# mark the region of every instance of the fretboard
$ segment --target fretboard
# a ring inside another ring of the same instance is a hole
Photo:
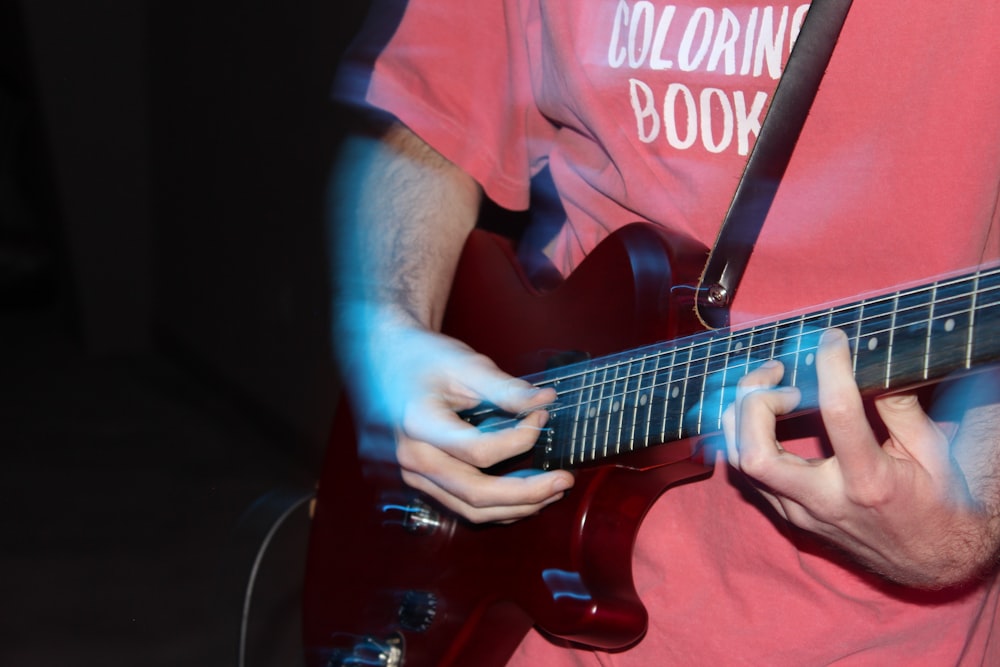
[[[542,468],[569,468],[668,442],[720,431],[723,412],[734,396],[737,381],[751,369],[768,360],[777,359],[785,365],[785,383],[801,389],[804,408],[816,406],[815,359],[820,333],[831,326],[845,331],[851,342],[855,377],[863,393],[872,394],[922,384],[958,370],[970,369],[1000,358],[1000,336],[994,335],[1000,320],[1000,268],[991,268],[927,285],[739,330],[718,330],[583,362],[526,378],[537,385],[554,387],[559,395],[543,440]]]

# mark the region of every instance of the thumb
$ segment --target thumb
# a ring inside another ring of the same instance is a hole
[[[552,389],[539,388],[522,379],[511,376],[499,369],[492,361],[480,356],[478,366],[466,368],[466,385],[474,394],[512,414],[520,414],[527,413],[554,403],[556,399],[556,392]]]
[[[876,404],[877,411],[889,433],[891,447],[915,460],[925,467],[938,472],[949,466],[949,455],[947,438],[937,425],[924,411],[915,394],[894,394],[877,399]]]

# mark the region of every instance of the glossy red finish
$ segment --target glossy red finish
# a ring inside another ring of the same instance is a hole
[[[355,427],[343,409],[335,423],[320,489],[310,547],[305,596],[305,638],[309,666],[325,665],[333,649],[348,649],[365,637],[385,638],[398,632],[403,637],[405,666],[453,665],[502,666],[533,623],[554,637],[604,648],[623,648],[641,638],[648,619],[632,583],[631,553],[639,523],[653,501],[670,485],[708,475],[708,469],[692,457],[691,442],[681,441],[610,459],[607,463],[577,470],[577,484],[568,496],[539,515],[508,526],[474,526],[443,513],[443,526],[430,533],[411,533],[400,525],[404,512],[394,508],[408,505],[418,495],[403,485],[394,464],[358,460]],[[653,226],[627,226],[601,244],[563,285],[542,296],[528,287],[503,242],[480,232],[470,237],[454,285],[445,330],[495,359],[507,371],[521,376],[541,369],[555,351],[580,350],[597,357],[697,331],[687,290],[672,290],[673,285],[695,284],[705,256],[703,247],[668,239]],[[402,629],[398,615],[407,591],[433,594],[438,605],[426,629]]]

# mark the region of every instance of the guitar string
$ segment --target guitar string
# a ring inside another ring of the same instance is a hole
[[[644,387],[634,388],[630,386],[631,373],[621,377],[617,376],[621,364],[610,364],[603,369],[605,378],[611,370],[615,371],[616,377],[600,381],[601,391],[596,398],[590,398],[580,403],[589,404],[584,426],[584,433],[579,451],[574,447],[572,453],[575,459],[579,453],[581,462],[587,459],[596,460],[610,453],[615,454],[621,452],[621,434],[628,429],[630,437],[623,441],[629,444],[628,450],[633,450],[638,440],[634,437],[636,422],[627,420],[628,408],[626,396],[632,394],[655,397],[657,388],[674,384],[673,380]],[[992,303],[967,309],[954,310],[937,315],[933,315],[949,303],[969,301],[973,304],[978,303],[970,294],[962,293],[944,298],[933,299],[932,303],[921,303],[907,309],[927,310],[928,316],[919,318],[905,325],[885,330],[862,331],[862,324],[888,316],[882,312],[874,317],[863,315],[865,308],[871,306],[875,300],[852,304],[821,313],[792,318],[768,327],[770,332],[789,327],[803,329],[806,322],[827,320],[826,326],[834,326],[834,315],[852,311],[863,316],[835,325],[846,329],[856,325],[858,333],[855,337],[859,347],[862,338],[873,339],[886,332],[894,332],[902,328],[919,327],[924,333],[926,344],[922,351],[917,350],[915,354],[897,354],[893,361],[904,368],[909,361],[920,360],[925,375],[929,369],[930,340],[935,322],[951,320],[954,328],[954,320],[968,313],[970,335],[974,322],[972,315],[998,304]],[[682,374],[676,384],[684,384],[684,393],[672,393],[671,398],[680,398],[681,408],[670,415],[670,399],[662,401],[663,409],[660,433],[660,440],[677,431],[677,440],[685,436],[685,428],[689,436],[704,433],[703,423],[706,412],[704,399],[706,395],[719,395],[719,415],[708,420],[716,431],[721,426],[722,410],[726,403],[724,391],[732,387],[710,387],[706,380],[710,375],[726,374],[731,366],[703,374],[690,375],[690,366],[703,365],[707,369],[711,354],[703,358],[696,358],[690,353],[687,359],[680,362],[680,366],[688,365],[689,374]],[[771,352],[766,357],[790,357],[794,359],[793,373],[797,371],[799,358],[804,354],[811,354],[817,350],[812,346],[800,347],[795,351],[773,354],[783,339],[776,337],[757,346],[759,350],[769,348]],[[684,408],[684,402],[689,384],[694,384],[697,424],[691,429]],[[942,282],[922,290],[933,293],[946,291],[947,287],[969,281],[963,278],[954,280],[946,284]],[[882,301],[912,299],[919,292],[904,292],[886,296]],[[730,349],[734,336],[721,336],[698,342],[701,346],[728,341]],[[640,428],[639,449],[648,446],[651,433]],[[617,388],[609,395],[604,395],[603,386],[609,384],[622,388],[622,394],[617,394]],[[633,367],[638,360],[645,367],[646,357],[632,358],[623,362]],[[753,343],[747,353],[747,361],[735,366],[751,365]],[[656,401],[641,406],[642,410],[648,415]],[[966,346],[972,342],[970,338],[968,343],[951,347],[955,349],[966,349],[966,354],[971,352]],[[976,289],[971,295],[978,295],[997,288]],[[860,349],[856,346],[853,357],[855,364],[860,355]],[[595,427],[590,435],[586,433],[589,424],[588,419]],[[591,374],[595,379],[601,369],[594,369]],[[665,353],[676,357],[676,348]],[[618,432],[613,442],[609,436],[614,431]],[[641,375],[655,374],[655,371],[642,371]],[[633,406],[633,412],[638,413],[640,406]],[[723,355],[729,357],[732,353],[727,350]],[[676,361],[671,362],[671,375]],[[900,311],[897,305],[896,314],[897,321]],[[649,420],[642,420],[643,424],[649,425]],[[794,340],[801,340],[801,335],[797,335]],[[622,399],[621,406],[615,401]],[[679,392],[679,387],[675,387],[674,392]]]
[[[694,373],[676,381],[658,382],[642,387],[622,390],[596,398],[556,407],[550,411],[554,417],[563,412],[572,413],[574,409],[581,408],[587,412],[580,418],[593,426],[580,440],[583,445],[582,452],[611,444],[607,436],[614,432],[629,431],[634,433],[636,423],[645,424],[647,428],[640,427],[638,441],[649,440],[656,434],[661,438],[677,435],[674,439],[681,439],[682,434],[696,435],[719,431],[724,408],[730,401],[735,385],[709,386],[703,381],[712,374]],[[896,356],[895,361],[902,366],[923,360],[924,351],[915,349],[912,353]],[[695,405],[689,413],[678,407],[683,399],[693,394],[685,389],[680,389],[679,385],[689,385],[694,391]],[[648,416],[657,415],[657,420],[642,418],[636,420],[629,415],[630,409]],[[628,403],[629,394],[648,400],[642,404]],[[798,355],[814,353],[818,348],[806,345]],[[710,409],[706,397],[718,397]],[[692,428],[690,413],[697,417],[697,425]],[[679,389],[676,394],[667,389],[673,384]],[[705,423],[713,425],[706,429]]]
[[[720,431],[724,410],[731,400],[733,386],[708,388],[697,382],[707,375],[700,374],[691,376],[694,389],[696,424],[692,427],[690,413],[676,407],[687,396],[686,392],[668,396],[663,391],[657,397],[657,390],[669,386],[671,382],[655,384],[643,389],[643,394],[649,397],[648,402],[642,405],[627,404],[624,399],[635,390],[602,398],[583,401],[573,405],[560,406],[550,411],[554,417],[563,411],[572,414],[573,408],[587,408],[586,416],[575,419],[591,427],[580,437],[561,442],[562,450],[547,457],[550,462],[568,459],[573,464],[599,460],[609,455],[644,449],[652,445]],[[923,352],[916,350],[912,354],[896,357],[900,365],[923,359]],[[718,396],[718,400],[711,403],[714,407],[707,409],[708,402],[704,398]],[[610,409],[616,398],[621,398],[623,403]],[[803,352],[809,353],[817,349],[806,347]]]
[[[825,320],[830,324],[837,315],[855,312],[862,315],[835,325],[843,329],[857,327],[859,334],[853,337],[860,342],[861,338],[870,339],[910,327],[932,328],[935,323],[973,314],[974,310],[968,308],[917,319],[906,325],[861,332],[863,324],[891,317],[891,312],[865,316],[863,310],[897,301],[896,320],[902,314],[928,308],[933,304],[919,303],[899,308],[898,301],[911,301],[932,292],[971,282],[975,279],[999,274],[1000,269],[956,278],[909,292],[900,292],[884,295],[867,300],[787,319],[766,325],[760,325],[726,335],[698,334],[686,345],[682,341],[668,349],[645,356],[625,353],[602,358],[606,360],[624,357],[597,367],[589,363],[572,373],[540,381],[539,386],[562,384],[574,378],[595,377],[603,372],[605,379],[556,391],[560,397],[592,391],[589,399],[554,405],[550,412],[556,413],[584,406],[612,405],[616,401],[636,392],[640,389],[651,396],[659,389],[679,384],[701,387],[697,393],[714,393],[723,387],[705,389],[707,377],[728,373],[732,368],[749,367],[770,358],[792,357],[797,359],[816,352],[817,346],[798,346],[795,351],[782,352],[781,348],[790,341],[801,341],[804,334],[817,333],[831,324],[806,331],[807,325]],[[735,354],[747,360],[708,372],[682,373],[680,379],[655,382],[642,388],[642,378],[649,376],[655,378],[664,370],[693,365],[708,367],[711,362],[731,357]],[[952,302],[971,300],[972,296],[997,291],[1000,287],[989,286],[969,292],[945,297],[934,302],[937,308]],[[583,419],[623,421],[625,405],[620,409],[589,414]],[[745,337],[752,341],[755,335],[772,334],[776,337],[733,350],[731,343]],[[657,362],[653,369],[617,375],[622,368],[651,361]],[[695,351],[729,343],[728,350],[715,354],[709,352],[699,358]],[[923,358],[926,353],[922,350],[915,354],[894,357],[894,362],[903,365],[908,361]],[[516,423],[517,419],[509,416],[491,424],[491,428],[499,428]],[[604,437],[608,432],[595,430],[585,437],[592,439]],[[776,333],[797,329],[800,333],[782,338]],[[977,313],[998,304],[989,303],[975,307]],[[612,393],[603,393],[605,387],[619,385],[621,390],[613,388]],[[639,377],[639,388],[630,388],[629,383]],[[658,362],[672,356],[671,363],[661,367]],[[676,360],[679,353],[685,357],[679,364]],[[599,388],[602,392],[594,398],[594,390]],[[761,358],[759,352],[770,351]],[[622,419],[615,418],[614,414],[622,414]],[[683,415],[678,412],[677,416],[683,422]],[[665,413],[664,424],[669,419]],[[648,405],[641,408],[648,411]]]
[[[728,336],[720,336],[685,347],[679,346],[644,356],[632,356],[622,360],[599,366],[591,366],[577,373],[541,382],[538,386],[561,384],[574,377],[596,376],[602,373],[607,374],[625,367],[673,356],[671,362],[662,367],[620,375],[567,389],[563,393],[570,393],[615,383],[627,382],[633,378],[654,375],[671,366],[706,365],[736,357],[746,357],[749,361],[742,361],[718,368],[704,375],[712,375],[743,366],[749,362],[800,356],[804,353],[816,352],[819,345],[795,346],[794,351],[786,348],[791,343],[796,343],[814,334],[818,337],[828,326],[804,330],[805,321],[790,324],[790,328],[799,329],[800,333],[783,337],[770,338],[762,342],[753,342],[747,347],[732,347],[731,342],[741,344],[740,337],[754,337],[755,331],[742,332]],[[921,329],[974,313],[971,308],[933,316],[908,325],[869,330],[847,335],[859,344],[865,340],[879,339],[887,334],[904,329],[917,327]],[[882,319],[891,319],[889,313],[842,322],[832,326],[842,329],[852,329]],[[729,343],[729,349],[719,352],[710,352],[700,357],[695,351],[717,347],[726,347]],[[696,373],[683,375],[682,379],[699,379],[702,375]],[[976,308],[979,312],[1000,304],[993,304]],[[756,354],[763,351],[774,352],[762,355]],[[773,332],[783,327],[776,327]],[[677,356],[684,357],[678,361]]]
[[[656,359],[685,352],[685,359],[679,363],[709,363],[737,355],[752,356],[752,351],[759,351],[767,348],[778,349],[809,334],[818,334],[823,330],[830,327],[830,323],[806,331],[806,325],[824,320],[832,321],[835,316],[854,311],[862,312],[873,303],[865,303],[787,319],[768,325],[755,327],[728,334],[714,335],[710,332],[693,336],[694,341],[686,345],[681,341],[667,349],[662,349],[655,345],[648,348],[660,350],[649,355],[622,353],[596,360],[600,362],[622,357],[622,359],[595,366],[593,362],[581,364],[582,368],[574,372],[544,381],[539,386],[562,383],[572,379],[618,368],[644,360]],[[931,304],[920,304],[895,309],[896,326],[867,331],[853,337],[870,339],[903,329],[941,322],[972,314],[974,309],[966,308],[940,313],[940,306],[945,303],[971,299],[971,295],[945,298],[937,302],[938,313],[930,317],[922,317],[905,325],[898,324],[904,314],[927,308]],[[695,351],[734,342],[741,343],[738,339],[781,332],[789,332],[795,329],[799,330],[788,336],[769,338],[761,342],[754,342],[747,348],[728,349],[721,352],[696,356]],[[878,313],[836,323],[836,328],[845,329],[856,327],[860,331],[862,325],[884,319],[892,319],[892,313]],[[984,311],[1000,303],[987,303],[976,306],[975,311]],[[1000,290],[1000,285],[977,293]],[[590,385],[580,385],[574,390],[587,389]],[[789,356],[787,352],[776,356]]]
[[[902,300],[911,299],[933,291],[933,286],[919,292],[898,293],[785,319],[781,321],[757,325],[731,333],[703,332],[675,342],[667,349],[663,349],[662,344],[655,344],[624,353],[619,353],[568,367],[560,371],[572,370],[561,375],[550,377],[546,374],[537,374],[526,376],[526,380],[536,379],[539,387],[564,382],[605,369],[611,369],[634,361],[644,351],[653,352],[647,358],[664,356],[690,350],[693,358],[694,351],[716,344],[760,334],[766,335],[771,332],[785,331],[792,327],[801,327],[807,323],[830,320],[839,315],[889,303],[896,299]],[[892,313],[879,313],[837,323],[837,328],[844,328],[891,317]],[[969,299],[974,295],[1000,290],[999,285],[942,299],[937,302],[939,306],[945,303]],[[919,318],[908,325],[910,326],[971,313],[969,308],[927,318]],[[932,304],[919,303],[895,308],[896,319],[900,320],[908,313],[927,308]],[[802,334],[781,338],[769,339],[755,345],[760,349],[800,339]],[[866,332],[866,338],[905,328],[897,324],[894,328]],[[709,354],[696,360],[712,360],[731,355],[731,350],[713,355]],[[988,303],[977,306],[977,310],[983,310],[997,303]],[[823,325],[808,333],[818,333],[829,325]],[[598,367],[595,362],[607,362]],[[967,278],[962,282],[973,282]],[[1000,274],[1000,269],[993,273]]]
[[[714,355],[696,356],[694,349],[709,347],[713,344],[731,342],[738,337],[748,335],[752,338],[755,331],[745,330],[731,336],[718,336],[686,346],[681,345],[643,357],[635,356],[599,367],[590,366],[574,374],[551,379],[538,385],[559,384],[572,377],[591,377],[594,382],[556,391],[558,397],[592,392],[587,399],[555,405],[552,411],[563,411],[585,405],[609,404],[639,390],[655,394],[657,390],[674,385],[706,387],[705,378],[727,373],[734,368],[749,367],[772,358],[788,358],[797,359],[815,353],[818,348],[811,345],[799,346],[793,351],[782,351],[781,346],[791,340],[802,340],[802,335],[783,338],[777,337],[739,349],[737,354],[743,361],[707,372],[690,372],[693,366],[708,368],[711,361],[735,356],[731,350]],[[910,324],[925,329],[934,323],[972,314],[972,309],[964,309],[929,318],[923,318]],[[789,320],[768,328],[773,331],[783,325],[801,328],[809,319],[830,319],[831,312],[818,316],[807,316],[800,321]],[[912,354],[897,354],[892,360],[899,365],[923,358],[926,352],[922,349]],[[898,326],[864,332],[863,336],[853,336],[859,343],[861,338],[871,339],[906,327]],[[630,371],[623,375],[619,374],[621,369],[638,363],[644,365],[651,360],[658,363],[650,370],[643,370],[637,373]],[[664,381],[655,381],[664,370],[672,370],[688,366],[688,373],[681,373],[678,379],[671,378]],[[842,328],[857,326],[888,316],[881,314],[874,317],[856,319],[838,324]],[[643,387],[642,380],[645,376],[655,378],[653,383]],[[601,411],[597,414],[588,414],[587,418],[592,419],[612,413]],[[988,304],[975,309],[981,311],[1000,304]],[[661,365],[658,362],[673,356],[669,364]],[[638,388],[630,384],[637,377],[640,383]],[[516,418],[508,418],[506,425],[516,423]],[[608,386],[616,387],[609,394],[604,391]],[[718,391],[718,387],[708,387],[709,392]],[[854,355],[859,357],[860,351],[856,349]],[[504,426],[502,422],[492,426]],[[596,379],[603,374],[603,380]],[[679,362],[678,355],[683,357]]]
[[[788,343],[801,340],[811,334],[818,334],[830,325],[819,326],[814,329],[805,328],[812,322],[830,319],[834,316],[853,310],[862,310],[861,305],[852,308],[794,318],[761,328],[746,329],[727,335],[718,335],[686,345],[682,342],[667,349],[654,348],[659,350],[648,355],[632,353],[628,356],[614,355],[601,359],[607,363],[595,366],[592,362],[573,372],[539,382],[537,386],[552,386],[562,384],[578,378],[614,372],[614,377],[557,391],[562,395],[575,393],[611,383],[626,382],[632,378],[656,374],[660,371],[675,365],[709,364],[737,356],[757,361],[799,355],[817,350],[816,346],[798,347],[793,351],[786,350]],[[862,325],[884,319],[891,319],[891,313],[879,313],[837,323],[836,328],[847,329],[856,328],[860,333],[851,337],[857,340],[879,338],[889,333],[912,327],[923,328],[972,314],[973,310],[968,308],[940,313],[940,301],[938,315],[913,321],[907,324],[860,332]],[[621,368],[651,361],[657,361],[673,356],[672,363],[635,373],[617,374]],[[795,334],[783,337],[776,336],[760,342],[752,341],[748,347],[732,347],[732,342],[741,343],[740,338],[752,339],[756,335],[765,335],[781,331]],[[726,347],[728,342],[728,350],[699,356],[698,351],[713,347]],[[901,320],[899,314],[927,307],[920,305],[897,310],[896,321]],[[983,311],[999,304],[980,304],[975,310]],[[701,375],[685,375],[682,379],[699,379]],[[762,356],[754,354],[765,350],[776,352]],[[969,297],[950,297],[942,301],[954,301]],[[731,368],[744,366],[745,362],[727,366]],[[709,374],[723,372],[725,368],[720,368]],[[606,361],[620,356],[624,357],[615,361]]]

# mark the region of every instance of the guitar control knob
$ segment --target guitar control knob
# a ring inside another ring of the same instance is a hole
[[[414,632],[424,632],[431,626],[438,611],[438,597],[428,592],[411,590],[406,592],[398,610],[398,619],[402,628]]]
[[[446,523],[440,512],[432,508],[429,504],[418,497],[414,497],[403,500],[393,498],[384,500],[380,506],[380,510],[384,516],[383,525],[393,525],[400,526],[410,533],[422,535],[429,535],[435,533]]]
[[[440,514],[431,508],[428,504],[417,498],[415,498],[405,510],[405,514],[404,525],[407,530],[414,533],[425,534],[432,533],[442,526],[442,520]]]
[[[395,634],[385,639],[377,639],[373,637],[367,637],[357,642],[350,651],[344,650],[335,651],[329,658],[326,667],[401,667],[403,663],[403,641],[401,636]]]

